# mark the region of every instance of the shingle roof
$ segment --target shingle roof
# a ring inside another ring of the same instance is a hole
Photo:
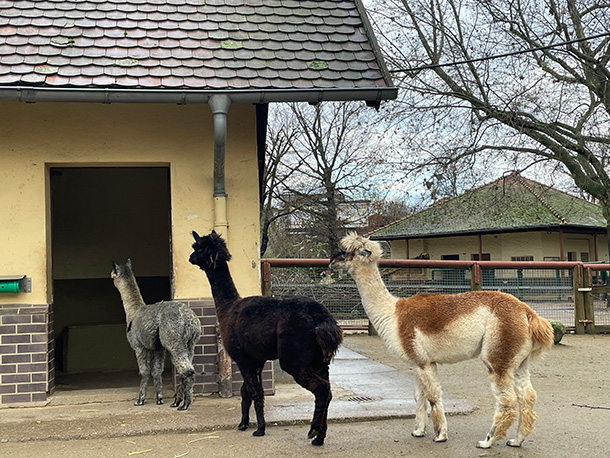
[[[163,89],[227,91],[307,90],[378,91],[377,99],[394,98],[396,93],[377,47],[360,0],[331,1],[323,0],[73,0],[10,1],[0,0],[0,87],[76,88]]]
[[[422,237],[480,232],[498,232],[559,227],[573,227],[605,230],[606,224],[600,206],[513,173],[486,185],[453,198],[441,201],[411,216],[399,220],[371,233],[373,239],[388,239]]]

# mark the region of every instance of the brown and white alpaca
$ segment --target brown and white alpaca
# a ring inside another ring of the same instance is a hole
[[[447,425],[441,398],[441,387],[437,375],[437,364],[454,363],[479,357],[487,367],[496,403],[496,409],[491,429],[484,440],[478,442],[477,448],[489,448],[498,440],[504,438],[513,421],[518,417],[518,430],[516,438],[509,440],[508,445],[518,447],[532,431],[536,415],[532,409],[537,395],[530,382],[529,363],[544,350],[553,345],[553,331],[549,322],[535,313],[530,307],[509,294],[489,291],[468,292],[454,295],[421,294],[401,299],[390,294],[383,283],[377,264],[382,255],[380,244],[352,233],[342,239],[341,244],[344,251],[334,256],[331,262],[331,268],[347,270],[356,282],[366,313],[388,349],[416,366],[416,383],[414,394],[416,405],[416,426],[412,436],[424,437],[427,420],[427,400],[431,407],[431,418],[437,442],[447,441]]]

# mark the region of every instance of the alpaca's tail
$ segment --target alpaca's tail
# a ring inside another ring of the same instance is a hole
[[[531,355],[533,357],[537,357],[545,350],[551,348],[554,342],[554,336],[552,327],[549,321],[541,317],[533,311],[528,314],[528,319],[531,336],[534,344]]]
[[[343,332],[333,317],[329,317],[329,318],[317,324],[315,329],[316,335],[316,339],[322,351],[323,356],[323,360],[327,363],[331,361],[343,339]]]

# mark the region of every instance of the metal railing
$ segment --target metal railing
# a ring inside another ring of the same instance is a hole
[[[380,272],[388,290],[397,297],[408,297],[421,292],[451,294],[474,290],[488,290],[501,291],[511,294],[525,302],[543,317],[563,323],[567,328],[578,333],[610,332],[610,289],[607,285],[610,269],[610,264],[554,261],[530,262],[411,260],[385,259],[379,261]],[[262,259],[262,294],[279,297],[297,295],[309,297],[325,305],[345,329],[369,329],[369,323],[354,282],[348,275],[329,271],[329,259]]]

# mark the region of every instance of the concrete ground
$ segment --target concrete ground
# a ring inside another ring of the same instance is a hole
[[[607,429],[610,424],[610,396],[607,387],[610,370],[607,353],[610,336],[566,336],[533,371],[533,383],[539,394],[537,431],[518,450],[505,446],[503,441],[489,450],[477,450],[474,443],[484,437],[490,425],[493,411],[493,399],[481,362],[473,361],[442,367],[440,373],[445,391],[444,402],[449,414],[449,441],[441,444],[433,443],[431,431],[426,438],[411,438],[413,409],[411,368],[387,354],[378,336],[353,335],[346,337],[345,345],[331,366],[334,398],[329,411],[329,431],[324,447],[312,447],[306,437],[313,409],[313,395],[280,376],[276,395],[266,397],[267,435],[259,439],[235,429],[240,416],[239,398],[197,397],[187,412],[176,412],[167,405],[157,406],[151,401],[140,407],[132,405],[138,387],[90,391],[61,392],[53,396],[48,406],[37,408],[0,409],[0,456],[23,457],[106,457],[143,455],[148,457],[219,456],[329,456],[362,457],[366,456],[511,457],[552,457],[607,456],[610,445]]]

